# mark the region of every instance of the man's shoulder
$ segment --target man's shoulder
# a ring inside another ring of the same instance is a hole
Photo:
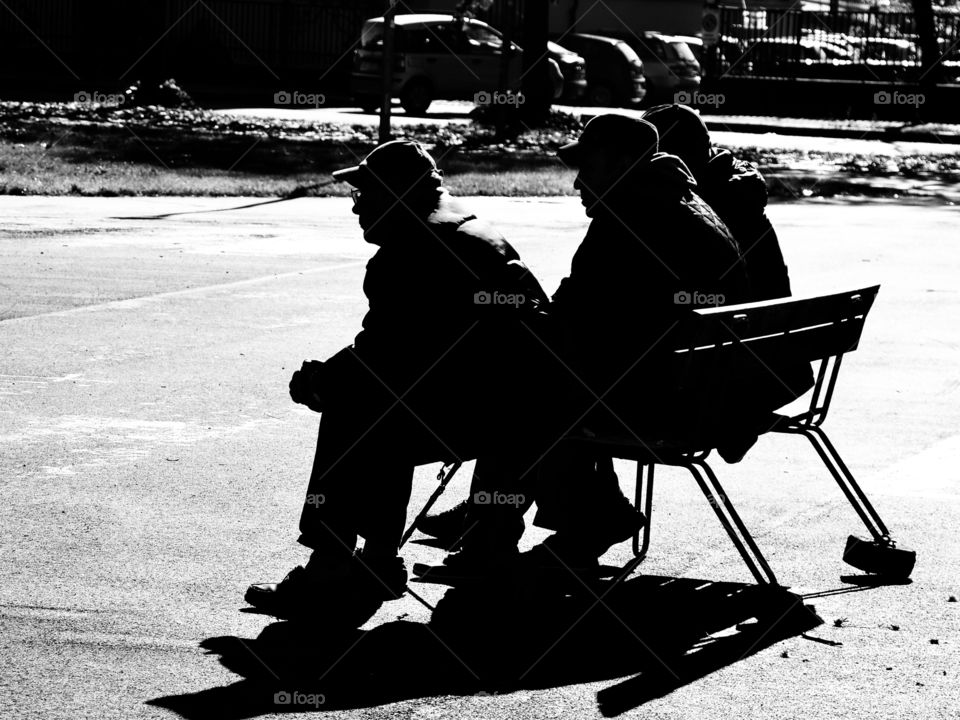
[[[507,260],[518,258],[518,254],[505,238],[492,224],[469,211],[457,199],[445,194],[428,220],[429,225],[443,234],[445,241],[455,246],[453,250],[465,253],[496,254]]]
[[[695,192],[691,192],[682,202],[686,214],[697,222],[708,233],[728,241],[732,241],[732,236],[726,225],[715,210],[699,195]]]

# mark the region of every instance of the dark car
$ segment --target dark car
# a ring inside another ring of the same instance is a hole
[[[635,52],[624,42],[616,39],[592,34],[574,33],[562,36],[562,41],[566,47],[582,56],[586,61],[586,76],[587,88],[584,100],[588,105],[605,106],[626,106],[641,102],[646,94],[646,83],[643,71],[643,64]]]
[[[547,45],[548,56],[556,61],[563,77],[563,84],[561,94],[558,99],[563,102],[570,103],[576,102],[582,98],[586,92],[587,87],[585,58],[569,49],[551,41]]]
[[[650,102],[671,101],[677,92],[695,92],[699,89],[701,81],[701,67],[690,46],[679,37],[651,31],[635,33],[625,29],[604,31],[603,34],[618,38],[629,44],[643,62],[644,70]]]

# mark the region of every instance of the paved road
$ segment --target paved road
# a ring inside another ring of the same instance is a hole
[[[359,284],[370,249],[361,242],[345,199],[306,199],[233,211],[136,220],[163,213],[234,207],[237,199],[1,198],[0,263],[0,633],[5,655],[0,718],[177,717],[256,717],[280,709],[266,691],[236,674],[287,677],[283,656],[264,654],[262,644],[208,638],[257,638],[268,619],[238,612],[247,582],[278,577],[303,557],[293,530],[312,452],[317,417],[286,399],[286,380],[304,357],[322,358],[349,341],[364,310]],[[720,658],[714,672],[669,692],[655,682],[636,687],[636,660],[617,645],[639,625],[679,635],[708,617],[723,629],[713,591],[751,580],[688,477],[659,471],[654,543],[641,577],[698,578],[705,582],[672,581],[686,610],[643,593],[606,625],[561,618],[549,639],[509,624],[509,615],[467,614],[458,621],[503,645],[499,658],[536,667],[520,690],[497,695],[498,686],[441,682],[449,673],[474,665],[473,656],[438,645],[423,625],[430,613],[409,597],[387,605],[370,621],[363,643],[338,645],[321,625],[292,639],[289,652],[327,659],[338,679],[319,708],[353,707],[349,717],[597,717],[599,693],[627,695],[627,716],[661,718],[948,718],[960,712],[960,614],[956,530],[960,523],[960,402],[957,212],[953,208],[815,202],[772,206],[798,293],[883,283],[860,350],[846,360],[828,429],[895,532],[921,556],[911,585],[864,588],[839,579],[854,572],[839,561],[844,539],[859,525],[811,451],[795,438],[765,437],[742,464],[717,469],[782,581],[813,604],[826,623],[807,634],[739,646],[721,636],[700,655]],[[470,201],[478,213],[495,219],[550,291],[557,286],[585,226],[575,198],[535,201],[482,198]],[[413,544],[404,549],[408,562],[439,560],[435,549]],[[435,467],[419,469],[415,503],[424,501]],[[381,694],[389,678],[405,679],[396,694]],[[421,594],[435,603],[444,590],[428,585]],[[621,463],[621,479],[629,489],[633,472]],[[466,472],[445,502],[465,490]],[[627,547],[611,552],[610,560],[624,560]]]

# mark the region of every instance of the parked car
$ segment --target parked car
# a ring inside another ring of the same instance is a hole
[[[810,72],[803,70],[803,66],[824,65],[827,61],[827,56],[822,47],[814,41],[764,37],[752,44],[747,51],[747,59],[754,75],[793,76],[807,76]]]
[[[701,81],[701,69],[700,64],[688,44],[678,37],[657,32],[649,31],[636,34],[624,29],[603,32],[602,34],[618,38],[629,44],[642,61],[649,95],[648,99],[652,102],[671,101],[675,94],[681,91],[694,92],[699,89]]]
[[[548,41],[547,46],[549,57],[556,61],[563,77],[563,86],[559,100],[566,103],[574,103],[580,100],[586,92],[587,87],[586,70],[586,61],[584,57],[552,41]]]
[[[395,58],[392,79],[392,92],[409,114],[424,114],[434,99],[473,99],[481,92],[516,91],[521,83],[522,50],[513,43],[506,50],[501,33],[484,22],[445,14],[405,14],[396,16],[394,39]],[[362,31],[359,50],[355,50],[351,78],[351,94],[364,110],[371,111],[380,106],[382,89],[384,19],[378,17],[365,21]],[[501,87],[501,62],[504,52],[509,53],[506,87]]]
[[[909,40],[891,38],[872,37],[868,38],[857,38],[854,42],[861,60],[873,64],[893,64],[914,65],[919,63],[919,55],[916,45]]]
[[[704,47],[703,40],[700,36],[674,35],[676,39],[685,43],[688,45],[697,61],[700,65],[702,70],[704,62]]]
[[[586,93],[583,100],[589,105],[606,106],[626,106],[641,102],[646,94],[646,83],[643,71],[643,64],[635,52],[625,43],[617,39],[590,34],[572,33],[563,36],[563,42],[570,49],[582,56],[586,61]]]

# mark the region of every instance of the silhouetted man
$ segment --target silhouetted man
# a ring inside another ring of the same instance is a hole
[[[562,162],[579,170],[575,182],[591,225],[573,258],[569,276],[562,281],[550,304],[550,316],[562,329],[570,365],[578,380],[588,387],[583,425],[596,431],[649,434],[658,437],[684,434],[691,420],[670,383],[670,338],[695,306],[738,303],[748,298],[749,283],[737,244],[719,217],[694,192],[697,183],[678,157],[659,152],[657,130],[645,121],[610,113],[590,120],[578,140],[557,151]],[[593,457],[562,446],[546,460],[536,498],[539,510],[536,524],[558,532],[546,542],[551,552],[571,565],[592,564],[612,544],[632,536],[642,518],[622,494],[608,457]]]
[[[657,128],[660,138],[660,150],[681,157],[697,181],[696,193],[707,202],[728,227],[740,247],[747,265],[751,286],[751,300],[758,301],[791,296],[788,272],[776,233],[765,212],[768,196],[765,180],[756,168],[737,159],[730,151],[712,146],[708,130],[700,116],[686,105],[658,105],[645,112],[644,118]]]
[[[669,336],[698,304],[743,302],[748,294],[748,280],[737,244],[716,214],[693,191],[697,184],[679,157],[658,152],[658,133],[650,123],[612,113],[594,118],[586,125],[578,141],[559,149],[560,160],[579,170],[575,183],[591,223],[549,308],[552,331],[547,340],[570,370],[550,375],[555,403],[532,410],[536,432],[527,437],[538,444],[543,458],[534,497],[539,509],[536,525],[557,531],[536,554],[537,562],[560,562],[571,567],[596,567],[598,557],[613,544],[632,536],[645,520],[621,492],[609,457],[595,457],[558,441],[584,426],[600,431],[647,432],[655,437],[685,432],[689,418],[668,381]],[[427,529],[454,524],[449,515],[426,525]],[[473,532],[463,540],[463,556],[470,554]]]
[[[296,567],[281,583],[250,586],[245,598],[253,605],[281,618],[328,612],[362,623],[382,600],[394,599],[404,592],[408,574],[396,550],[404,527],[414,465],[466,455],[472,458],[503,427],[497,423],[502,397],[522,386],[524,379],[510,369],[520,322],[546,300],[539,285],[501,235],[462,208],[442,187],[441,176],[432,158],[416,142],[396,141],[379,146],[359,165],[333,174],[353,186],[354,208],[366,241],[380,247],[367,266],[363,287],[370,306],[354,343],[324,362],[308,362],[291,378],[290,393],[294,400],[322,413],[315,459],[300,522],[300,543],[313,550],[305,567]],[[362,552],[355,552],[358,535],[365,539]]]
[[[708,130],[700,115],[686,105],[658,105],[645,113],[643,118],[658,128],[661,150],[680,156],[697,180],[696,193],[707,202],[728,227],[741,249],[750,281],[749,302],[761,301],[791,296],[789,276],[777,235],[765,211],[768,194],[763,177],[755,167],[739,160],[729,151],[712,146]],[[752,390],[744,396],[740,409],[748,413],[773,410],[794,400],[813,386],[813,375],[808,362],[785,362],[777,367],[759,369],[750,385]],[[727,460],[738,459],[756,439],[756,433],[748,434],[720,452]]]

